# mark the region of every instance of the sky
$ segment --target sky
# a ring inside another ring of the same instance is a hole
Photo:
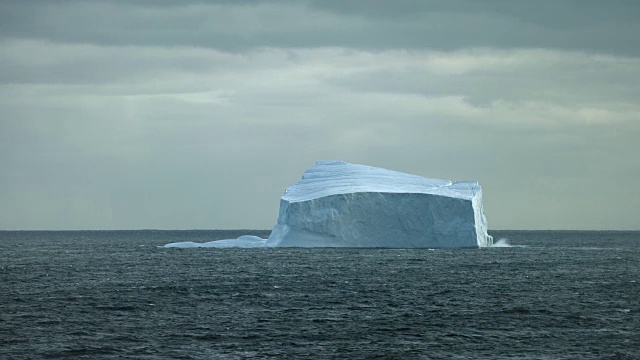
[[[317,160],[341,160],[386,168],[433,178],[479,181],[483,188],[484,206],[490,229],[640,229],[640,1],[543,0],[447,0],[153,1],[46,1],[0,0],[0,230],[122,229],[269,229],[276,223],[280,196]]]

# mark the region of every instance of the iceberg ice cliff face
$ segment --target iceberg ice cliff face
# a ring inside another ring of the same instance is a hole
[[[487,234],[487,222],[483,211],[481,186],[475,181],[457,182],[427,178],[379,168],[336,161],[318,161],[316,166],[306,171],[301,181],[289,187],[281,199],[278,222],[264,246],[271,247],[376,247],[399,248],[471,248],[492,246],[493,238]]]

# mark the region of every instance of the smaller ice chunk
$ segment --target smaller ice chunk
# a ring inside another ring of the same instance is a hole
[[[164,248],[257,248],[264,247],[266,243],[266,239],[251,235],[243,235],[236,239],[225,239],[202,243],[188,242],[181,242],[171,243],[164,245]]]

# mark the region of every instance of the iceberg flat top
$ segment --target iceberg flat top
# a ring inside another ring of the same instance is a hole
[[[454,182],[446,180],[432,179],[423,177],[365,165],[352,164],[340,161],[318,161],[315,166],[304,173],[301,181],[288,187],[282,199],[291,202],[300,202],[333,195],[368,192],[385,193],[409,193],[432,194],[464,199],[470,199],[482,189],[476,181]]]

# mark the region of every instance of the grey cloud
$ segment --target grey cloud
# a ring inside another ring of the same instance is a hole
[[[184,3],[179,7],[168,3],[104,1],[79,2],[71,1],[52,7],[49,3],[13,1],[3,3],[0,30],[5,37],[43,39],[60,42],[73,42],[111,45],[197,46],[239,51],[259,46],[290,47],[338,46],[363,49],[426,48],[449,50],[475,46],[506,48],[527,47],[566,49],[637,56],[640,50],[640,42],[635,34],[640,33],[640,8],[634,2],[562,1],[515,2],[511,1],[408,1],[318,1],[298,2],[286,1],[250,2],[199,1]]]
[[[573,105],[613,103],[618,107],[622,104],[633,105],[640,96],[640,89],[637,85],[640,81],[640,61],[634,58],[618,58],[594,56],[584,53],[565,53],[561,55],[543,51],[521,51],[506,53],[491,51],[470,51],[470,52],[439,54],[425,53],[423,62],[409,65],[393,67],[382,67],[326,79],[329,83],[360,92],[382,92],[416,94],[427,96],[450,96],[463,95],[469,103],[475,106],[485,106],[496,100],[517,101],[540,101]],[[496,61],[495,65],[483,68],[466,70],[458,74],[435,69],[431,70],[425,68],[430,56],[443,58],[443,61],[458,61],[455,57],[466,58],[471,62]]]
[[[225,71],[242,61],[242,57],[223,53],[195,48],[185,48],[168,51],[164,48],[123,46],[117,47],[104,47],[82,44],[54,44],[46,42],[29,40],[25,41],[12,40],[3,42],[3,53],[0,57],[0,83],[63,84],[86,84],[130,82],[138,78],[146,78],[168,71],[176,71],[185,74],[199,74],[205,72]]]

